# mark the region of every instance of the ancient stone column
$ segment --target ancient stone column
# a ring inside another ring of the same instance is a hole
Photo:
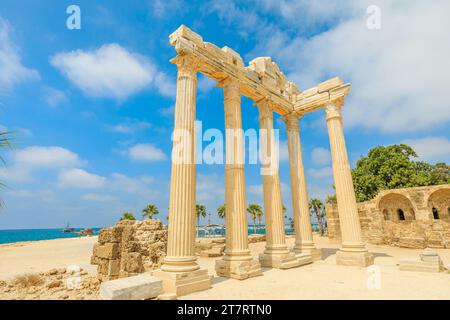
[[[299,266],[300,264],[294,253],[289,250],[286,244],[284,225],[284,216],[282,210],[282,202],[278,169],[278,152],[273,129],[273,113],[270,107],[270,102],[264,99],[257,103],[260,115],[259,117],[260,123],[260,149],[262,166],[261,173],[263,177],[264,209],[264,213],[266,228],[266,246],[264,251],[259,257],[262,266],[285,269]]]
[[[366,266],[373,264],[374,259],[372,254],[368,252],[362,239],[360,222],[357,207],[354,189],[344,136],[343,129],[341,109],[343,103],[342,99],[328,103],[325,108],[327,125],[330,143],[333,171],[337,200],[338,211],[342,236],[342,247],[337,253],[337,264],[345,265]]]
[[[313,260],[321,260],[321,251],[316,248],[313,241],[310,214],[308,202],[308,198],[301,146],[300,137],[299,121],[298,116],[285,116],[283,118],[286,124],[287,131],[290,174],[291,184],[292,202],[296,240],[294,248],[294,252],[298,254],[310,254]]]
[[[162,279],[165,292],[181,295],[196,291],[208,289],[211,285],[209,276],[206,269],[201,269],[197,263],[194,249],[195,241],[196,172],[195,153],[195,124],[196,106],[197,62],[191,57],[187,55],[175,57],[172,62],[178,66],[178,71],[173,140],[169,213],[167,255],[160,271],[154,274]]]
[[[224,92],[224,102],[226,137],[225,191],[225,202],[226,246],[223,259],[216,260],[216,271],[219,276],[229,277],[239,279],[244,279],[262,274],[260,263],[251,256],[248,246],[248,230],[246,202],[244,162],[244,149],[241,110],[241,97],[239,84],[238,80],[230,77],[221,82]]]

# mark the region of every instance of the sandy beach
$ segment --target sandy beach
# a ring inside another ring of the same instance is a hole
[[[331,242],[326,238],[316,237],[315,241],[318,247],[323,249],[323,260],[312,264],[289,270],[263,269],[263,276],[241,281],[213,276],[213,287],[209,290],[180,297],[180,299],[340,299],[450,299],[450,273],[427,273],[399,271],[397,264],[401,258],[417,257],[422,250],[407,249],[395,247],[368,245],[368,249],[375,254],[375,265],[379,267],[381,283],[381,289],[368,289],[367,284],[370,273],[364,268],[337,266],[335,262],[335,253],[339,245]],[[53,268],[62,268],[76,264],[95,277],[96,268],[90,264],[90,258],[96,237],[80,238],[62,239],[0,245],[0,280],[9,280],[20,274],[45,272]],[[199,257],[198,261],[200,265],[209,269],[211,275],[215,275],[214,268],[215,258]],[[263,251],[265,242],[249,244],[254,256]],[[436,249],[446,265],[450,264],[450,250]],[[293,245],[293,238],[288,238],[288,244]]]
[[[44,272],[54,268],[63,268],[72,265],[77,265],[89,272],[89,274],[95,275],[96,267],[90,264],[90,258],[93,246],[97,240],[97,236],[89,237],[69,238],[7,244],[0,245],[0,280],[8,280],[19,274]]]

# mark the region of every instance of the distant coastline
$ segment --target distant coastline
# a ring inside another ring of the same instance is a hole
[[[62,232],[62,228],[51,228],[49,229],[20,229],[0,230],[0,245],[5,244],[28,242],[57,239],[73,238],[84,237],[84,236],[79,234],[73,233],[66,233]],[[92,228],[94,232],[96,236],[101,228]],[[73,232],[80,232],[85,228],[75,228]]]

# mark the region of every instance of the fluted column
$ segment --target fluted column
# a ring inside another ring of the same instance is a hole
[[[179,296],[193,292],[205,290],[211,287],[211,279],[206,268],[201,269],[197,263],[194,249],[195,239],[196,176],[195,147],[196,86],[197,82],[197,61],[189,55],[181,55],[171,60],[178,68],[176,103],[175,107],[172,156],[168,232],[167,253],[160,270],[155,271],[153,275],[162,280],[164,293],[173,293]]]
[[[278,152],[273,129],[273,112],[270,107],[270,102],[264,99],[258,102],[260,127],[260,143],[262,168],[261,172],[263,181],[264,205],[264,213],[266,228],[266,246],[264,252],[260,257],[261,265],[266,266],[284,268],[288,268],[298,266],[299,264],[292,252],[291,253],[286,244],[284,225],[284,217],[282,207],[282,203],[279,174],[278,169],[279,165]]]
[[[178,65],[178,71],[176,101],[174,119],[174,125],[170,193],[168,234],[167,255],[161,270],[174,272],[183,271],[193,271],[199,269],[194,252],[195,230],[196,180],[195,149],[195,135],[196,97],[197,73],[195,60],[188,56],[179,56],[172,61]]]
[[[248,248],[248,228],[246,206],[245,177],[244,168],[244,153],[242,123],[241,110],[241,98],[239,86],[239,81],[228,77],[223,83],[226,137],[226,154],[225,177],[225,202],[226,212],[225,219],[227,232],[226,233],[226,240],[225,259],[251,259],[250,252]]]
[[[225,212],[226,234],[226,242],[225,255],[222,260],[216,260],[216,271],[218,275],[241,279],[261,274],[260,266],[258,262],[253,260],[248,247],[248,228],[246,204],[243,133],[242,126],[240,86],[238,80],[233,78],[229,77],[220,84],[223,88],[224,92],[224,103],[226,138],[225,192]]]
[[[373,256],[368,252],[362,239],[360,222],[357,207],[354,189],[343,130],[341,107],[343,103],[342,101],[335,101],[327,104],[325,108],[327,125],[330,143],[334,180],[335,185],[342,238],[342,247],[337,254],[337,263],[347,265],[356,265],[365,266],[373,263]]]
[[[302,154],[300,137],[299,120],[298,116],[285,116],[283,118],[286,124],[287,131],[290,174],[293,212],[296,239],[294,249],[295,253],[309,253],[316,259],[320,259],[321,254],[319,250],[316,249],[313,240],[307,190]]]

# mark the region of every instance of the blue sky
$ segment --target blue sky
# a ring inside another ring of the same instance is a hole
[[[132,211],[138,216],[146,203],[154,203],[160,208],[162,221],[166,221],[169,188],[171,139],[176,69],[168,60],[176,54],[168,42],[169,35],[183,23],[217,46],[228,46],[240,53],[246,63],[259,56],[271,56],[290,79],[303,90],[336,75],[353,85],[344,110],[344,125],[351,165],[373,146],[405,142],[414,146],[423,160],[433,162],[450,160],[450,83],[448,76],[450,70],[448,34],[450,23],[445,15],[450,9],[448,1],[435,1],[431,7],[426,1],[304,1],[143,1],[62,1],[2,0],[0,4],[0,125],[3,130],[16,131],[15,148],[3,154],[7,164],[0,172],[0,178],[8,186],[0,191],[5,207],[0,210],[0,229],[62,227],[69,221],[74,226],[107,226],[116,222],[123,212]],[[328,140],[323,112],[319,111],[305,117],[300,124],[309,195],[323,199],[333,192]],[[197,201],[204,204],[216,222],[216,208],[223,202],[224,184],[224,168],[220,165],[198,165]],[[224,127],[222,91],[211,81],[199,75],[197,119],[203,121],[203,129]],[[280,169],[283,200],[291,214],[288,164],[286,160],[286,138],[284,124],[276,118],[275,126],[280,129],[282,159]],[[262,203],[262,179],[257,165],[246,165],[247,201]],[[258,128],[257,111],[250,100],[242,98],[243,128]],[[81,8],[81,30],[68,30],[66,8],[74,3]],[[371,30],[366,27],[368,5],[374,4],[381,9],[381,30]]]

